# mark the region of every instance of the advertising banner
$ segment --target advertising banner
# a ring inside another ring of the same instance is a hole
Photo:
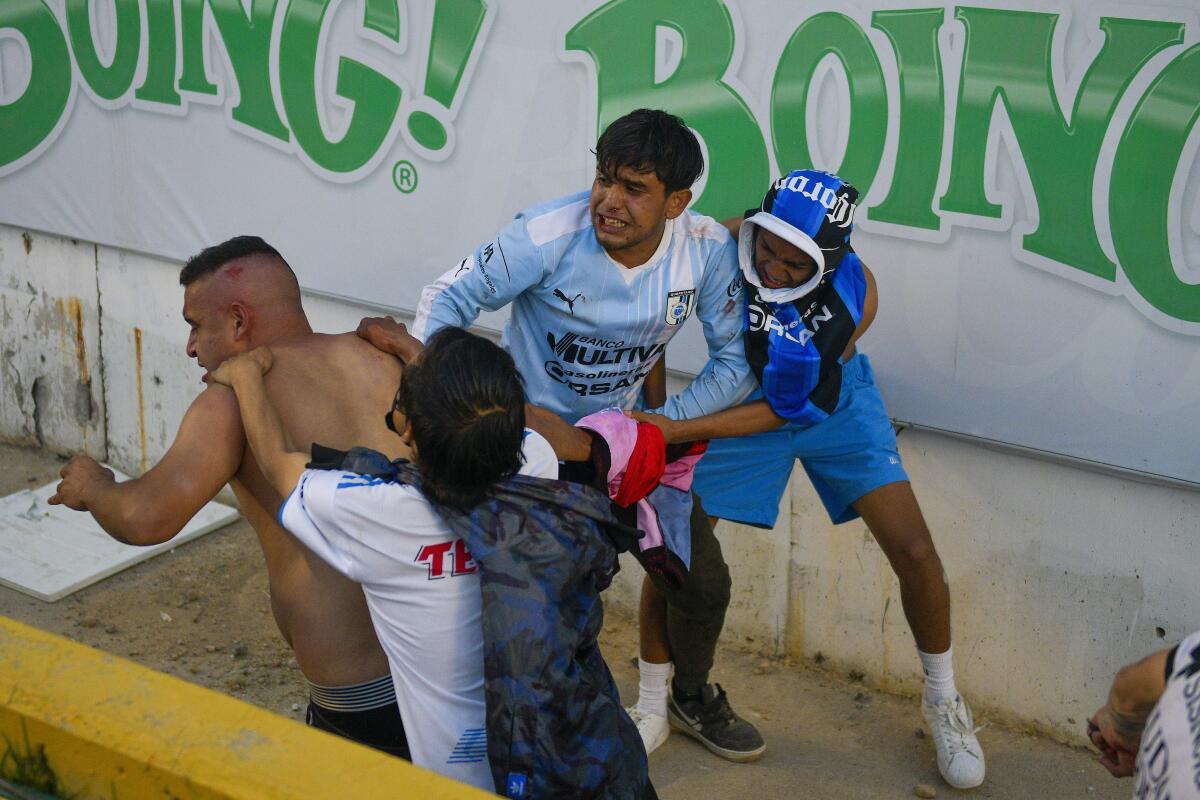
[[[280,248],[309,289],[394,309],[415,310],[421,288],[499,230],[519,209],[590,186],[595,137],[613,118],[645,105],[681,115],[703,141],[707,162],[693,207],[721,219],[758,203],[773,176],[809,165],[835,171],[862,190],[854,245],[880,284],[880,314],[862,346],[870,352],[892,414],[897,420],[1200,485],[1200,13],[1193,2],[1050,0],[963,5],[689,0],[3,0],[0,4],[0,222],[178,259],[235,234],[256,233]],[[669,367],[695,372],[705,356],[697,323],[668,352]]]

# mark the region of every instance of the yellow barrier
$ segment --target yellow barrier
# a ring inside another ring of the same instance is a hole
[[[27,742],[41,746],[65,796],[118,800],[141,798],[336,798],[420,798],[424,800],[468,800],[493,796],[232,698],[7,619],[0,619],[0,755],[10,743],[23,753]]]

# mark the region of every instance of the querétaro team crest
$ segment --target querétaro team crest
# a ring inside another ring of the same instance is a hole
[[[667,296],[665,314],[666,323],[672,325],[678,325],[688,317],[691,311],[695,297],[695,289],[670,292]]]

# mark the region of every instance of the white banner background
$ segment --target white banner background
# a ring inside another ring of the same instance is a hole
[[[321,112],[329,139],[338,139],[355,109],[334,103],[339,57],[355,57],[401,85],[404,98],[388,136],[368,163],[347,177],[316,168],[294,141],[281,143],[230,119],[239,89],[210,13],[207,19],[207,69],[217,97],[184,93],[179,108],[143,102],[130,91],[116,102],[98,99],[75,66],[72,95],[55,131],[25,157],[0,168],[0,221],[181,260],[207,245],[244,232],[261,235],[284,252],[309,290],[411,311],[422,286],[498,230],[519,209],[590,185],[601,81],[590,55],[566,48],[567,33],[589,14],[618,2],[491,2],[449,110],[422,96],[434,10],[433,1],[400,3],[400,43],[363,33],[361,4],[347,0],[330,6],[317,65]],[[1023,257],[1019,238],[1036,226],[1038,211],[1020,155],[998,114],[988,161],[988,198],[1005,208],[1000,220],[944,214],[940,233],[872,223],[869,209],[887,196],[897,148],[897,64],[886,37],[870,27],[873,10],[908,8],[893,2],[857,5],[747,1],[727,4],[737,41],[725,80],[749,107],[768,149],[771,175],[799,164],[777,164],[772,151],[771,92],[781,54],[798,24],[831,9],[850,16],[869,35],[888,85],[888,142],[855,236],[856,247],[879,280],[881,314],[862,345],[871,355],[893,417],[903,421],[1200,485],[1200,351],[1197,327],[1159,314],[1122,280],[1103,286],[1072,269]],[[1055,41],[1061,55],[1054,88],[1068,110],[1082,72],[1095,56],[1100,15],[1184,23],[1183,43],[1165,49],[1144,68],[1119,103],[1099,161],[1100,173],[1111,167],[1117,136],[1154,75],[1200,37],[1196,9],[1175,3],[1131,2],[1097,6],[1082,0],[994,7],[1062,14]],[[831,57],[814,74],[807,124],[817,166],[839,168],[852,124],[845,73]],[[1179,165],[1172,200],[1174,269],[1183,282],[1200,283],[1200,168],[1195,157],[1200,131],[1193,129]],[[21,35],[0,21],[0,112],[29,91],[30,52]],[[950,168],[953,118],[963,33],[948,5],[942,45],[947,117],[941,187]],[[439,153],[423,149],[407,134],[406,120],[413,109],[433,110],[450,128],[450,144]],[[657,30],[656,77],[664,82],[688,55],[679,31],[667,25]],[[694,371],[704,360],[698,324],[690,323],[669,353],[670,367]],[[91,2],[102,64],[111,57],[115,35],[114,0]],[[1101,243],[1114,260],[1102,174],[1094,201]],[[278,0],[270,59],[278,109],[280,26],[289,2]],[[393,171],[404,160],[418,176],[411,194],[398,190]],[[758,203],[765,184],[740,197],[719,200],[725,212]],[[147,66],[144,22],[142,52],[133,87],[141,85]],[[63,0],[45,0],[65,31]],[[663,15],[687,13],[687,5],[663,0]],[[483,322],[498,328],[504,315]]]

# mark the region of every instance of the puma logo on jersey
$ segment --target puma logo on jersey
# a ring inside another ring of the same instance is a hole
[[[462,273],[470,270],[472,266],[471,259],[463,259],[460,263],[458,267],[453,276],[453,277],[457,277]]]
[[[573,317],[574,302],[581,299],[586,301],[587,298],[580,292],[569,299],[561,290],[557,288],[553,290],[553,295],[567,304],[570,313]]]

